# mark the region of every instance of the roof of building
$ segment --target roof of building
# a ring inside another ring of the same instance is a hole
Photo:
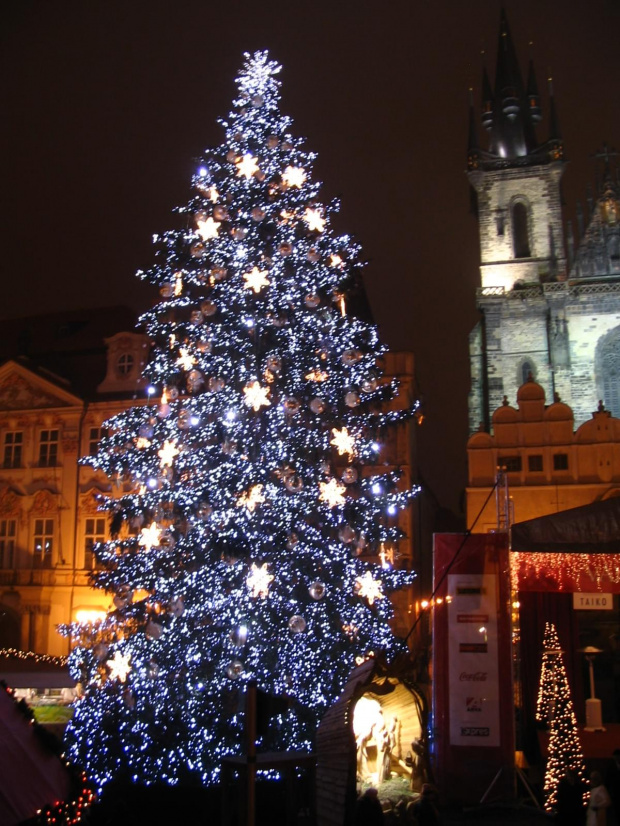
[[[0,363],[12,359],[34,372],[60,384],[82,399],[91,400],[98,397],[97,388],[106,375],[107,353],[105,339],[123,331],[135,332],[137,320],[135,312],[124,305],[104,308],[94,308],[6,320],[2,322],[0,341]]]

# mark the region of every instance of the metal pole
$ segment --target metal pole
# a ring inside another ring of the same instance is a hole
[[[256,792],[256,700],[257,687],[255,680],[248,683],[247,691],[246,714],[247,758],[247,813],[246,822],[247,826],[255,826]]]

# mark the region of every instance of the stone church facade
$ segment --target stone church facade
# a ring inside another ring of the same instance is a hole
[[[610,154],[600,153],[601,182],[595,197],[589,198],[585,214],[578,211],[578,232],[574,235],[570,224],[564,230],[560,184],[566,164],[551,82],[548,96],[547,139],[539,143],[535,135],[543,116],[533,63],[524,84],[506,18],[502,13],[494,88],[483,73],[481,122],[488,132],[488,149],[480,148],[474,106],[470,107],[468,177],[475,196],[480,235],[481,279],[476,298],[481,319],[470,335],[471,386],[469,401],[469,432],[491,429],[493,412],[506,399],[513,404],[519,388],[530,376],[543,387],[547,400],[560,399],[573,409],[576,427],[591,417],[601,401],[614,416],[620,415],[620,189],[613,173]]]

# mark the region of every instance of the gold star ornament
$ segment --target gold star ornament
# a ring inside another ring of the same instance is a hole
[[[305,182],[307,177],[304,169],[299,167],[288,166],[282,175],[282,180],[285,186],[289,188],[301,188]]]
[[[179,357],[177,360],[176,364],[186,371],[189,371],[196,362],[196,359],[190,354],[186,348],[179,348]]]
[[[143,547],[148,551],[153,547],[160,546],[161,531],[155,522],[152,522],[150,526],[142,529],[138,544]]]
[[[257,159],[249,154],[245,154],[243,158],[236,163],[237,171],[237,175],[240,177],[245,177],[248,181],[259,169]]]
[[[247,491],[242,494],[237,501],[237,507],[246,507],[249,512],[253,513],[257,505],[265,502],[266,500],[263,494],[263,484],[258,484],[253,486]]]
[[[257,380],[250,382],[244,387],[244,402],[247,406],[252,408],[256,412],[263,406],[271,406],[271,402],[268,397],[270,393],[269,387],[262,387]]]
[[[246,583],[252,597],[255,598],[265,598],[268,596],[270,583],[274,580],[274,576],[268,572],[266,563],[259,567],[253,562],[251,571],[246,580]]]
[[[345,500],[344,493],[346,489],[345,485],[341,484],[337,479],[332,478],[327,482],[320,482],[319,487],[320,491],[319,500],[327,503],[331,507],[341,506],[345,504]]]
[[[174,459],[179,453],[179,449],[176,447],[176,443],[167,439],[162,447],[158,452],[158,456],[160,457],[160,467],[172,467]]]
[[[270,282],[267,277],[268,270],[261,270],[256,266],[254,266],[251,272],[245,273],[243,276],[246,282],[246,288],[254,291],[257,295],[264,287],[268,286]]]
[[[332,435],[335,437],[331,440],[330,444],[336,447],[339,455],[347,455],[352,458],[355,454],[355,441],[353,436],[349,434],[347,428],[343,427],[341,431],[335,428],[332,429]]]
[[[219,233],[219,227],[221,226],[221,222],[216,221],[210,216],[205,220],[197,220],[198,228],[195,232],[205,241],[217,237]]]
[[[131,670],[130,661],[130,654],[123,655],[118,649],[111,660],[108,660],[107,665],[109,669],[109,678],[112,680],[117,679],[123,683],[126,681],[128,675]]]
[[[354,589],[358,596],[368,599],[367,600],[370,606],[376,601],[384,598],[382,581],[373,579],[372,574],[368,570],[364,575],[357,578],[355,584]]]
[[[314,209],[307,207],[304,213],[303,219],[306,223],[309,230],[314,231],[323,232],[326,222],[322,215],[322,209]]]

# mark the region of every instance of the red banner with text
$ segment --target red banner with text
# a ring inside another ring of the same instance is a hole
[[[440,792],[451,802],[472,805],[486,799],[511,798],[514,794],[514,711],[510,609],[510,569],[506,534],[437,534],[434,538],[433,688],[433,730],[431,734],[435,759],[435,773]]]

